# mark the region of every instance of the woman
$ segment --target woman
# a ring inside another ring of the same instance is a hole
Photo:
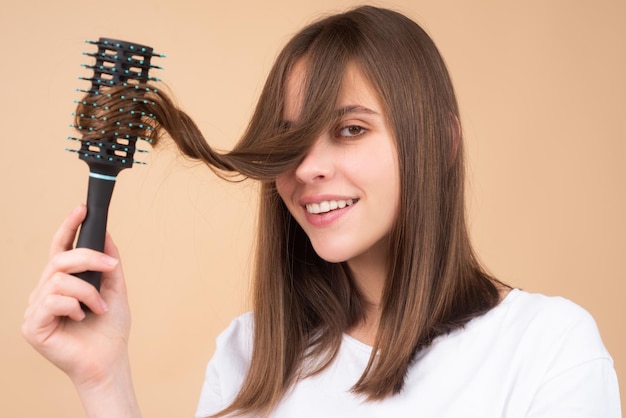
[[[213,152],[187,122],[176,128],[176,117],[157,117],[184,153],[222,171],[238,173],[262,182],[252,313],[237,318],[219,338],[216,352],[208,367],[197,416],[272,416],[279,417],[336,416],[374,417],[431,416],[522,417],[620,417],[619,397],[613,364],[588,313],[568,301],[513,290],[488,275],[474,258],[465,223],[462,137],[455,95],[445,65],[431,39],[418,25],[395,11],[363,7],[313,23],[294,36],[279,56],[269,76],[247,131],[232,151],[223,155]],[[53,240],[51,258],[31,299],[23,330],[30,343],[71,377],[89,416],[141,416],[132,389],[127,352],[129,316],[118,252],[109,238],[103,254],[70,247],[85,210],[81,206],[68,217]],[[101,294],[69,274],[85,270],[104,271]],[[94,312],[85,317],[79,300]]]

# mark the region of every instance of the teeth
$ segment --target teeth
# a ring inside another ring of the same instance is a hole
[[[324,201],[317,203],[306,204],[306,208],[308,213],[315,214],[326,213],[336,209],[341,209],[351,205],[355,202],[352,198],[347,200],[336,200]]]

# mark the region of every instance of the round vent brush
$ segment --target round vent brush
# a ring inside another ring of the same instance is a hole
[[[152,142],[151,135],[156,123],[153,115],[142,111],[142,104],[149,104],[149,95],[158,91],[148,83],[160,80],[149,75],[149,70],[153,68],[161,68],[150,63],[152,57],[164,57],[154,53],[152,48],[134,43],[111,39],[101,38],[97,41],[86,42],[97,46],[97,52],[84,54],[95,58],[94,65],[82,65],[94,71],[91,78],[80,77],[92,83],[89,89],[78,90],[86,94],[77,104],[74,126],[83,137],[67,137],[80,143],[80,149],[67,149],[78,154],[80,159],[86,162],[89,167],[89,178],[87,198],[87,215],[81,227],[76,246],[100,251],[104,251],[104,245],[109,205],[118,173],[125,168],[130,168],[135,163],[143,163],[134,159],[135,152],[147,152],[136,148],[137,139]],[[100,289],[100,272],[88,271],[76,275]]]

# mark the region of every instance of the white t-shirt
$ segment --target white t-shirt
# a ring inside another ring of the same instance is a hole
[[[408,371],[403,392],[380,402],[367,402],[349,391],[360,377],[369,359],[372,348],[345,334],[337,359],[320,374],[300,381],[284,398],[271,416],[275,418],[342,417],[375,418],[449,418],[621,418],[617,378],[611,357],[604,347],[593,319],[585,310],[565,299],[513,290],[500,304],[484,315],[471,321],[463,328],[436,339],[430,347],[420,353]],[[217,339],[217,350],[208,365],[196,417],[206,417],[229,405],[240,389],[251,355],[253,318],[250,312],[237,318]]]

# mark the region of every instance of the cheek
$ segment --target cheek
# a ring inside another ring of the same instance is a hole
[[[275,181],[276,189],[279,195],[288,208],[290,207],[290,197],[292,194],[294,187],[294,183],[290,174],[283,174],[278,176]]]
[[[379,201],[384,203],[385,215],[390,221],[394,222],[397,216],[400,203],[401,185],[399,164],[395,152],[389,151],[386,158],[379,159],[379,172],[383,174],[372,180],[373,188],[377,189]]]

